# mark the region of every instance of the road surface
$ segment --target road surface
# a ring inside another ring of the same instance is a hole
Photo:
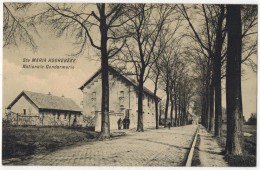
[[[129,130],[126,136],[122,136],[117,138],[112,138],[111,140],[92,142],[87,142],[84,144],[77,146],[73,146],[61,149],[50,153],[46,155],[35,155],[31,160],[27,160],[22,164],[33,165],[68,166],[184,166],[188,152],[196,130],[196,125],[186,125],[188,126],[176,127],[170,129],[148,130],[144,132],[137,132]]]

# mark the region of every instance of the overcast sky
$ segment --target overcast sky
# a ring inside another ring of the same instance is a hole
[[[59,96],[65,95],[63,96],[71,98],[79,104],[83,97],[82,92],[78,89],[100,66],[100,62],[92,60],[94,58],[98,60],[98,56],[89,49],[87,49],[83,55],[77,58],[76,63],[71,65],[75,66],[75,69],[66,70],[26,69],[22,68],[23,64],[23,58],[64,58],[69,57],[65,54],[69,54],[73,51],[74,47],[71,39],[63,37],[61,38],[56,38],[51,32],[44,30],[40,30],[41,37],[36,37],[36,42],[38,46],[38,50],[34,53],[29,47],[22,45],[18,47],[6,48],[3,49],[3,108],[5,108],[21,91],[26,90],[35,92],[46,93],[50,92],[54,95]],[[243,103],[243,109],[245,117],[248,118],[252,112],[256,112],[256,74],[247,69],[246,75],[242,83]],[[223,106],[225,106],[225,93],[222,94],[223,102]],[[148,82],[145,86],[149,86],[152,91],[152,85]],[[46,66],[46,63],[42,64]]]

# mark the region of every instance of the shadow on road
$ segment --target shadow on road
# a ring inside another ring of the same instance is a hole
[[[183,147],[175,145],[173,145],[161,142],[151,140],[147,139],[134,139],[136,138],[132,139],[133,140],[138,140],[142,141],[151,142],[163,145],[171,147],[174,147],[180,149],[189,149],[189,147]]]

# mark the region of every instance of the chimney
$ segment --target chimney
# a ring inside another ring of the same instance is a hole
[[[64,97],[63,93],[61,97],[64,98]]]
[[[49,95],[51,95],[50,91],[48,94]]]

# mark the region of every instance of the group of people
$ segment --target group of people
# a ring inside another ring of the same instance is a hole
[[[122,125],[123,127],[123,129],[129,129],[130,121],[131,120],[127,117],[126,117],[122,120],[120,117],[118,121],[117,122],[119,131],[121,128],[122,130]]]

